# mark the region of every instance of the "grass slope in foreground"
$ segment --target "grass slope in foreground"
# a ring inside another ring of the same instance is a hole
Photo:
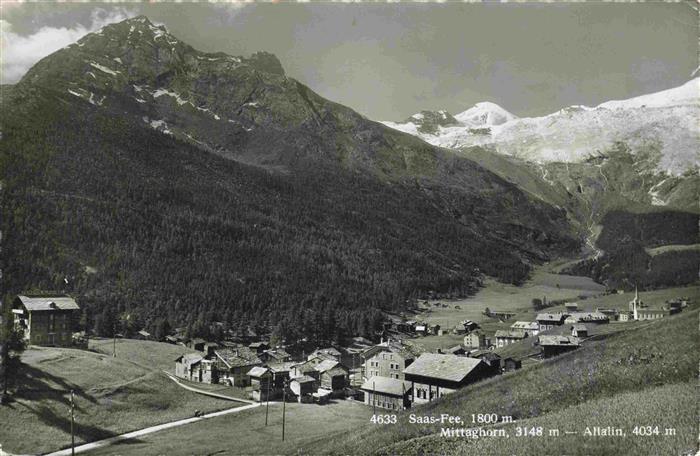
[[[303,452],[320,442],[333,440],[370,421],[372,410],[362,404],[351,401],[343,400],[326,405],[287,403],[286,408],[286,424],[285,441],[281,441],[282,413],[282,405],[278,403],[270,405],[268,426],[265,426],[265,406],[195,423],[179,428],[156,433],[144,437],[137,442],[129,441],[85,453],[90,456],[103,455],[137,456],[152,455],[213,455],[217,454],[236,455],[277,455]]]
[[[147,368],[145,363],[140,363],[127,359],[126,344],[117,344],[117,358],[111,357],[111,340],[108,355],[81,350],[32,347],[23,354],[23,364],[16,377],[17,384],[13,402],[0,408],[0,440],[3,450],[15,453],[38,453],[56,450],[70,445],[70,425],[69,402],[70,390],[75,390],[76,444],[107,438],[114,435],[191,416],[195,410],[211,411],[234,407],[236,403],[207,397],[184,390],[165,377],[156,364],[153,368]],[[175,347],[167,344],[148,343],[139,349],[135,346],[143,341],[133,341],[131,353],[150,353],[147,357],[170,359]]]
[[[439,415],[443,413],[460,416],[466,419],[473,413],[492,413],[511,416],[517,420],[539,417],[559,412],[567,408],[590,401],[611,399],[619,394],[639,392],[657,386],[685,383],[695,380],[697,375],[697,355],[700,350],[697,329],[699,312],[696,308],[659,321],[640,324],[639,328],[588,342],[582,349],[491,379],[470,386],[425,406],[415,408],[409,412],[424,415]],[[440,433],[441,425],[418,425],[408,423],[408,413],[402,413],[395,425],[374,426],[370,424],[345,435],[341,440],[325,441],[310,449],[309,454],[329,453],[338,454],[395,454],[392,444]],[[689,410],[696,414],[698,402],[691,396],[679,402],[676,418],[669,416],[668,423],[682,422]],[[441,453],[463,454],[456,442],[452,445],[445,441]],[[630,420],[637,417],[632,413]]]
[[[698,416],[696,407],[687,405],[697,394],[697,382],[648,387],[638,392],[622,393],[611,397],[591,401],[540,417],[525,420],[503,427],[508,436],[476,439],[462,438],[450,438],[434,435],[398,443],[385,451],[392,454],[420,454],[431,453],[444,454],[505,455],[538,455],[599,456],[628,454],[633,455],[680,455],[695,454],[697,447],[695,436]],[[617,437],[584,436],[586,426],[591,430],[594,426],[618,428],[623,430],[625,436]],[[542,436],[516,437],[516,427],[532,429],[542,427]],[[650,427],[650,436],[633,435],[634,427]],[[565,434],[566,430],[577,434]],[[557,430],[558,434],[554,435],[551,430]]]

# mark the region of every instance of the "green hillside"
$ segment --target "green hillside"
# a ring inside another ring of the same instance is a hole
[[[444,413],[466,417],[474,413],[493,413],[510,416],[517,420],[532,419],[531,423],[539,423],[540,419],[553,416],[575,406],[593,401],[614,401],[621,394],[635,394],[664,384],[670,388],[667,392],[660,390],[656,392],[665,397],[695,379],[697,374],[697,354],[700,349],[700,342],[697,337],[698,308],[638,328],[587,342],[582,349],[491,379],[475,384],[427,405],[414,408],[409,412],[424,415],[437,415]],[[440,425],[423,425],[409,424],[407,412],[399,416],[398,424],[379,426],[369,425],[328,445],[321,445],[308,454],[319,452],[354,454],[392,454],[400,448],[408,448],[420,439],[440,432]],[[662,424],[668,425],[675,424],[680,430],[687,426],[687,416],[696,412],[696,401],[679,401],[679,407],[668,411]],[[463,454],[461,441],[450,441],[432,449],[449,454]],[[640,411],[639,422],[643,424],[646,415],[657,399],[652,399],[647,408]],[[618,419],[630,420],[636,415],[627,415]],[[422,448],[420,443],[415,443],[415,449]],[[395,442],[405,442],[393,448]],[[478,451],[471,454],[483,454]]]
[[[386,449],[387,454],[423,454],[428,453],[497,456],[513,454],[522,455],[536,455],[607,456],[620,455],[623,447],[624,454],[647,455],[677,455],[692,454],[698,449],[695,435],[697,428],[697,408],[688,405],[688,400],[698,395],[696,382],[659,386],[651,386],[637,392],[625,393],[572,406],[558,412],[498,427],[507,431],[509,438],[498,437],[477,439],[430,436],[398,443]],[[593,426],[622,428],[625,436],[605,437],[585,436],[586,426],[592,431]],[[516,437],[518,427],[532,429],[542,428],[542,436]],[[645,428],[634,435],[635,426]],[[650,435],[639,435],[647,432],[648,426]],[[566,430],[577,434],[565,434]]]
[[[132,341],[128,350],[124,344],[118,344],[118,358],[111,357],[111,344],[99,341],[96,346],[105,346],[108,355],[81,350],[53,348],[31,348],[23,354],[21,368],[14,374],[10,387],[12,402],[0,408],[0,440],[3,450],[13,453],[40,453],[57,450],[70,445],[70,426],[69,399],[71,389],[75,392],[75,427],[76,443],[88,442],[153,425],[193,416],[194,410],[211,411],[235,407],[238,403],[202,396],[180,388],[160,371],[159,367],[172,367],[174,356],[186,349],[170,345]],[[158,363],[148,366],[149,359],[158,359]]]

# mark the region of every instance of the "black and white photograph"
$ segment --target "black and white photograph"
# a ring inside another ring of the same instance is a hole
[[[0,456],[277,456],[700,456],[700,4],[696,1],[659,2],[254,1],[228,2],[63,2],[0,0]]]

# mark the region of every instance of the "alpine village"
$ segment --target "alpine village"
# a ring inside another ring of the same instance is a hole
[[[2,302],[0,454],[252,454],[690,454],[697,445],[698,266],[699,262],[697,142],[668,151],[648,141],[632,141],[627,129],[593,156],[550,162],[506,155],[511,139],[495,133],[523,121],[492,103],[482,103],[461,114],[425,111],[401,122],[375,122],[322,97],[288,75],[274,55],[261,52],[245,58],[197,51],[142,15],[101,28],[40,61],[16,84],[2,86]],[[607,106],[551,114],[546,121],[580,122],[575,134],[596,136],[595,125],[630,125],[641,136],[658,111],[679,138],[688,124],[671,116],[698,118],[700,84],[696,78],[685,85]],[[500,431],[514,434],[542,428],[549,438],[498,439]],[[637,426],[657,426],[658,440],[638,438]],[[607,441],[624,430],[626,452],[612,452],[622,442]],[[478,436],[464,439],[465,432],[480,427]],[[661,170],[670,162],[678,172]]]

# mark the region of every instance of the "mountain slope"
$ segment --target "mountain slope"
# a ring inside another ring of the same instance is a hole
[[[142,17],[105,27],[41,61],[12,89],[3,93],[0,147],[3,213],[13,214],[3,220],[6,292],[53,288],[76,293],[99,332],[109,334],[114,314],[127,312],[148,328],[165,318],[172,325],[190,325],[193,333],[206,335],[215,320],[235,329],[277,330],[290,340],[302,334],[319,341],[351,334],[371,335],[380,322],[379,308],[401,308],[411,298],[433,290],[442,295],[463,295],[473,291],[482,272],[516,284],[526,277],[529,265],[578,248],[563,211],[534,198],[470,160],[368,120],[349,109],[322,98],[286,75],[274,55],[258,54],[248,58],[198,52]]]
[[[680,87],[627,100],[606,102],[594,108],[573,106],[543,117],[518,119],[503,114],[496,123],[487,116],[466,117],[461,114],[454,117],[454,121],[431,130],[418,131],[414,117],[401,124],[385,123],[389,126],[416,135],[433,144],[451,147],[536,197],[565,210],[572,224],[585,240],[582,255],[589,260],[568,271],[586,274],[612,287],[659,286],[692,282],[697,278],[688,270],[697,270],[700,258],[697,252],[672,249],[661,257],[652,259],[643,249],[674,243],[648,244],[648,238],[664,239],[670,226],[690,220],[697,226],[700,195],[700,177],[698,169],[700,107],[699,78]],[[653,224],[654,233],[646,239],[637,239],[634,220],[646,218],[666,221]],[[508,113],[496,105],[481,103],[466,112]],[[682,243],[693,244],[699,239],[697,229],[691,233],[684,229]],[[613,242],[596,240],[601,232],[616,233]],[[607,217],[611,213],[624,213],[624,217]]]

